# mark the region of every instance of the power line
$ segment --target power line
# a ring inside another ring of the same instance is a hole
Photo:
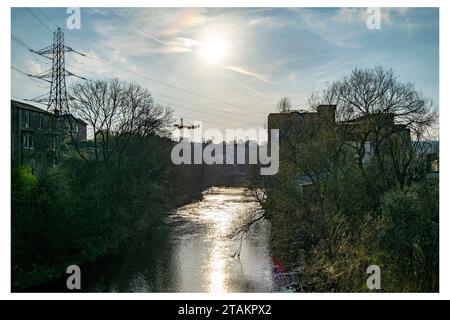
[[[246,121],[232,118],[226,116],[220,115],[219,115],[205,111],[198,110],[184,106],[177,104],[172,103],[165,101],[158,99],[165,104],[170,105],[184,109],[186,109],[194,112],[201,113],[216,117],[222,119],[228,119],[233,121],[244,122],[255,125],[260,125],[259,123]]]
[[[191,108],[171,102],[165,102],[163,103],[175,106],[180,108],[185,109],[196,112],[214,116],[223,119],[221,118],[231,119],[229,120],[244,122],[255,125],[261,125],[260,123],[252,122],[252,121],[236,119],[228,117],[225,115],[220,115],[205,111]],[[209,108],[208,106],[192,102],[182,99],[169,96],[152,90],[152,93],[159,96],[164,96],[170,99],[181,101],[188,104],[197,105],[202,107]],[[90,73],[92,72],[88,71],[83,68],[76,66],[75,67]],[[227,111],[219,110],[217,109],[213,109],[215,110],[227,113],[230,113]],[[241,117],[245,117],[244,115],[235,113],[239,116]],[[143,77],[145,76],[141,75],[139,76]]]
[[[206,108],[210,108],[212,107],[201,104],[193,102],[188,101],[183,99],[173,97],[160,93],[154,91],[155,94],[171,99],[198,106]],[[240,117],[244,117],[248,118],[248,117],[242,114],[230,112],[231,111],[225,111],[218,109],[214,109],[213,107],[213,109],[218,111],[227,113],[228,114],[232,114]],[[239,121],[244,121],[249,123],[253,123],[246,120],[241,120]]]
[[[179,114],[180,113],[174,113],[174,115],[180,117],[188,119],[194,121],[199,121],[207,123],[220,127],[226,128],[226,127],[223,123],[219,123],[208,120],[201,120],[194,118]]]
[[[187,73],[179,71],[161,64],[156,63],[150,60],[141,58],[145,61],[160,68],[165,69],[177,74],[194,79],[210,86],[215,86],[227,91],[229,91],[229,88],[225,88],[223,85],[219,85],[216,83],[213,84],[211,81],[207,81],[203,79]],[[88,8],[103,15],[107,16],[120,22],[125,25],[131,30],[135,32],[139,35],[150,36],[137,29],[128,23],[118,18],[107,13],[94,8]],[[225,74],[225,76],[234,82],[244,87],[253,93],[256,93],[255,90],[249,87],[243,83],[232,78]],[[254,96],[260,99],[265,101],[266,100],[258,96]],[[161,40],[157,38],[157,42],[161,42]],[[162,44],[165,46],[168,44],[164,43]],[[154,38],[153,36],[150,37]]]
[[[158,98],[157,100],[162,104],[164,104],[170,106],[174,106],[178,108],[189,110],[195,112],[213,116],[222,119],[228,119],[232,121],[238,121],[256,125],[260,126],[262,124],[245,120],[241,120],[232,118],[226,116],[200,110],[195,109],[187,107],[183,105],[176,104],[172,102],[164,101]],[[152,94],[154,94],[158,96],[164,96],[168,98],[178,100],[186,103],[191,104],[207,107],[207,106],[188,101],[181,99],[162,94],[163,93],[156,92],[152,90]],[[84,71],[95,75],[96,74],[92,72],[78,66],[75,66],[75,68],[78,68]],[[202,121],[213,124],[221,126],[223,126],[223,124],[219,124],[215,122],[203,120]],[[227,111],[218,110],[218,111],[227,112]],[[197,119],[191,118],[190,119],[195,120],[199,120]],[[189,118],[189,117],[184,116],[184,117],[189,119]],[[242,116],[244,115],[237,114],[237,115]]]
[[[178,87],[159,80],[154,79],[147,77],[146,79],[171,88],[177,90],[205,99],[237,108],[240,109],[245,109],[251,112],[255,112],[260,113],[266,115],[266,112],[260,111],[261,110],[250,109],[245,106],[238,105],[224,101],[211,97],[200,94],[195,93],[195,92]],[[138,56],[130,54],[128,55],[136,59],[164,68],[182,75],[193,77],[194,76],[187,75],[178,71],[176,71],[171,68],[160,65],[148,60]],[[115,50],[115,47],[104,44],[100,44],[96,41],[89,38],[76,33],[70,33],[82,39],[90,41],[98,46],[102,46]],[[46,15],[45,15],[51,24],[56,24]],[[113,18],[120,20],[120,22],[126,24],[126,23],[119,19],[115,17]],[[109,15],[105,13],[101,12],[103,15]],[[93,10],[99,12],[99,10]],[[125,72],[129,72],[127,69]]]
[[[65,68],[65,52],[74,52],[83,56],[85,55],[69,47],[64,45],[64,33],[61,28],[58,27],[54,33],[53,31],[53,43],[51,45],[39,50],[32,50],[24,41],[13,35],[13,39],[31,52],[43,57],[49,58],[52,62],[52,68],[37,74],[30,74],[19,69],[11,65],[12,69],[29,77],[45,81],[50,83],[50,90],[48,98],[48,109],[52,107],[55,111],[58,110],[62,112],[67,108],[66,76],[73,76],[83,80],[88,80],[85,78],[77,75]],[[42,24],[46,26],[31,10],[27,8],[27,11]],[[39,102],[44,100],[39,98]],[[47,27],[50,32],[51,30]]]
[[[167,46],[167,45],[168,44],[163,41],[152,35],[150,35],[139,30],[131,26],[127,23],[116,17],[110,15],[100,10],[90,7],[91,10],[97,12],[101,14],[109,17],[125,25],[131,30],[143,36],[151,39],[162,45]]]
[[[166,104],[176,106],[176,107],[192,111],[198,113],[209,115],[217,118],[224,119],[222,118],[228,119],[234,121],[245,122],[254,125],[260,126],[262,124],[250,121],[231,118],[224,115],[220,115],[213,113],[201,110],[190,108],[183,105],[172,103],[174,102],[163,102]],[[174,97],[157,92],[153,91],[154,94],[159,95],[166,97],[170,99],[177,100],[185,103],[199,106],[207,108],[211,107],[201,104]],[[31,77],[35,77],[42,80],[49,81],[44,79],[45,74],[41,77],[37,77],[33,75],[28,74],[14,67],[18,71],[26,75]],[[95,73],[87,70],[79,66],[74,66],[74,67],[89,73],[95,74]],[[116,68],[123,71],[130,71],[114,65],[112,66]],[[240,117],[244,117],[246,116],[238,113],[232,113]],[[221,112],[231,113],[232,112],[214,109]],[[26,49],[33,51],[32,49],[25,45]],[[146,78],[144,75],[135,74],[145,78]],[[82,79],[87,80],[86,78],[77,76]],[[210,123],[217,124],[211,121],[207,121]],[[21,39],[15,37],[19,40]],[[104,60],[99,60],[102,61]]]
[[[246,107],[237,105],[230,103],[214,98],[200,94],[194,92],[190,90],[185,89],[156,79],[151,78],[147,76],[140,75],[140,74],[130,70],[123,69],[121,70],[144,78],[150,81],[157,83],[161,85],[166,86],[179,91],[204,99],[230,106],[241,109],[245,109],[252,112],[260,112],[265,114],[264,112],[253,110],[247,109]],[[112,65],[116,68],[120,68],[118,66],[114,65]],[[93,58],[98,60],[100,60],[97,58]]]
[[[208,105],[198,103],[175,97],[161,93],[157,91],[152,90],[152,93],[158,96],[162,96],[171,99],[186,103],[192,105],[198,106],[209,109],[213,107],[209,106],[206,106]],[[233,114],[240,117],[244,117],[248,118],[247,116],[239,113],[228,111],[226,111],[219,109],[212,108],[215,110],[226,113],[227,114]],[[81,70],[95,75],[96,74],[83,68],[78,66],[74,67],[77,68]],[[240,120],[246,122],[255,124],[255,123],[245,120]],[[218,116],[222,117],[221,115]],[[197,111],[199,110],[194,110]]]
[[[24,47],[28,50],[30,49],[27,45],[26,43],[25,43],[14,35],[12,34],[11,36],[13,41],[17,42],[19,44]]]
[[[25,8],[29,14],[33,16],[41,25],[51,33],[52,33],[52,31],[43,21],[28,8]]]
[[[31,78],[32,75],[25,72],[19,69],[12,65],[11,64],[11,69],[15,70],[15,71],[25,75],[28,76],[30,76]]]
[[[198,94],[189,90],[187,90],[178,87],[140,74],[136,72],[130,70],[124,69],[116,65],[111,65],[115,68],[125,72],[130,73],[148,80],[182,91],[201,98],[206,99],[225,104],[242,109],[246,109],[243,107],[213,98],[206,96]],[[168,103],[182,108],[190,110],[194,112],[206,114],[214,116],[214,117],[227,118],[233,121],[236,121],[236,119],[230,118],[228,117],[194,109],[172,103]],[[210,106],[206,106],[201,104],[196,103],[187,101],[183,99],[177,98],[162,94],[161,95],[175,100],[181,101],[186,103],[200,106],[210,108]],[[234,114],[241,117],[246,117],[245,115],[234,113],[230,111],[226,111],[218,110],[218,111],[230,113]],[[257,125],[259,126],[259,123],[243,120],[237,120]],[[25,47],[32,51],[25,43],[16,37]],[[103,62],[107,62],[95,57],[94,57],[89,57]],[[48,20],[53,23],[49,17],[45,15]],[[94,42],[92,39],[86,38],[88,40]],[[85,80],[87,79],[83,77],[78,77]],[[252,112],[255,112],[255,110],[248,110]],[[34,14],[33,17],[37,18]],[[41,23],[43,21],[39,20]],[[72,73],[69,75],[73,75]]]
[[[54,27],[59,28],[57,27],[61,27],[58,24],[54,23],[52,19],[40,8],[36,8],[44,17],[54,25]]]

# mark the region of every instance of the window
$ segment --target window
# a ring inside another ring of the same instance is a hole
[[[34,135],[30,134],[28,136],[28,143],[29,149],[34,149],[34,141],[33,136]]]
[[[29,134],[23,134],[22,139],[23,148],[28,149],[34,149],[34,144],[33,135],[28,133]]]
[[[363,163],[365,164],[367,163],[373,158],[374,154],[374,149],[372,144],[370,141],[366,141],[364,144],[364,150]]]
[[[25,111],[25,126],[26,128],[30,127],[30,113],[29,111]]]
[[[76,133],[79,133],[79,125],[76,125]]]
[[[41,114],[39,114],[39,129],[43,129],[43,115]]]
[[[56,149],[56,137],[50,136],[48,137],[47,138],[47,149],[51,151],[55,151]]]

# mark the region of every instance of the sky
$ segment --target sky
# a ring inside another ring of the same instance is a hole
[[[67,23],[69,16],[65,8],[12,8],[12,66],[27,73],[36,74],[52,67],[50,61],[30,52],[26,48],[39,49],[52,44],[52,32],[59,26],[64,29],[66,45],[86,55],[85,57],[72,53],[66,53],[66,66],[69,71],[88,79],[109,79],[115,77],[140,84],[151,91],[156,102],[173,107],[177,119],[183,117],[185,124],[203,120],[203,128],[263,128],[269,112],[276,112],[276,103],[283,97],[289,97],[295,109],[304,109],[309,95],[348,74],[356,67],[369,68],[379,65],[394,69],[401,81],[413,83],[424,96],[433,100],[435,108],[439,109],[439,10],[434,8],[381,8],[380,29],[368,29],[367,24],[368,14],[365,8],[80,8],[80,29],[69,29]],[[49,83],[29,77],[12,69],[12,97],[16,99],[32,98],[49,92]],[[80,79],[68,78],[68,85]]]

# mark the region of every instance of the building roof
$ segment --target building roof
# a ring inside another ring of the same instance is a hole
[[[354,118],[340,121],[340,123],[347,124],[359,124],[363,122],[364,121],[374,119],[379,119],[381,118],[390,122],[394,125],[395,114],[386,112],[380,112],[378,113],[372,113],[364,114]]]
[[[24,109],[36,112],[44,113],[45,114],[54,115],[53,113],[38,107],[22,102],[15,100],[11,100],[11,105],[17,107],[21,109]],[[82,125],[86,125],[88,124],[81,119],[77,118],[71,114],[64,114],[59,116],[60,117],[70,117],[72,118],[79,123],[84,124]]]
[[[71,114],[63,114],[58,117],[60,117],[65,118],[70,117],[72,118],[79,123],[84,124],[82,125],[87,125],[87,123],[81,119],[77,118]]]
[[[301,110],[291,110],[287,112],[279,112],[269,113],[269,116],[286,116],[284,117],[295,115],[313,114],[316,114],[316,112],[313,112],[300,109]]]
[[[54,114],[50,112],[41,108],[22,102],[15,100],[11,100],[11,105],[21,109],[24,109],[36,112],[53,115]]]

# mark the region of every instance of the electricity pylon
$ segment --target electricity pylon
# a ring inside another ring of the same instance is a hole
[[[184,125],[183,120],[183,118],[180,119],[180,124],[175,124],[174,127],[178,128],[180,131],[180,137],[179,141],[182,141],[184,137],[183,136],[183,131],[184,129],[188,129],[192,130],[201,127],[198,125],[194,125],[188,126]]]
[[[47,101],[47,110],[51,110],[56,113],[66,113],[68,110],[68,98],[66,86],[66,76],[74,76],[81,79],[88,80],[84,78],[76,75],[65,68],[65,52],[73,52],[85,56],[85,55],[69,47],[64,45],[64,32],[58,27],[53,34],[53,44],[37,51],[29,49],[30,51],[51,60],[52,62],[52,68],[36,75],[29,75],[31,76],[46,81],[50,83],[50,91],[47,98],[43,97],[32,101],[41,102]]]

